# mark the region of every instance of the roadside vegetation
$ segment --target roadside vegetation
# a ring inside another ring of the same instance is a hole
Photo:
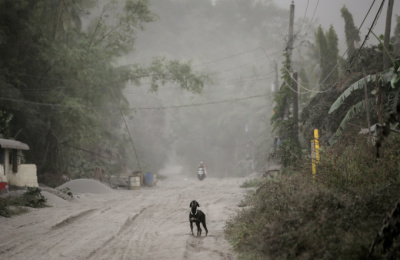
[[[146,25],[157,20],[157,15],[150,11],[150,0],[102,1],[91,1],[5,0],[0,2],[0,17],[0,51],[2,55],[2,61],[0,65],[0,89],[2,96],[0,103],[0,138],[13,139],[18,135],[18,140],[28,144],[31,149],[25,156],[24,160],[37,166],[39,182],[57,186],[63,182],[62,175],[72,178],[92,177],[94,168],[101,167],[105,172],[118,174],[127,170],[136,168],[137,164],[131,157],[133,150],[127,128],[122,126],[133,110],[124,94],[128,84],[138,86],[144,80],[150,84],[151,91],[155,91],[166,84],[172,82],[181,90],[196,94],[201,93],[205,83],[210,81],[205,73],[193,71],[189,61],[169,60],[163,57],[155,57],[145,64],[128,61],[129,65],[118,62],[134,50],[134,45],[138,32],[144,29]],[[146,149],[141,148],[139,153],[157,169],[162,166],[163,161],[154,159]],[[150,145],[138,143],[140,147],[146,147]]]
[[[20,196],[16,196],[0,197],[0,216],[9,217],[25,213],[29,211],[28,208],[42,208],[48,206],[46,203],[46,198],[41,194],[41,190],[38,188],[28,188],[26,192],[25,192]]]
[[[396,218],[388,218],[384,227],[383,220],[391,212],[400,196],[399,168],[400,164],[400,135],[394,135],[389,138],[383,147],[385,155],[382,159],[376,159],[373,145],[366,140],[365,136],[349,135],[348,138],[353,138],[351,146],[349,140],[343,139],[330,148],[322,151],[320,164],[317,169],[317,177],[314,181],[311,172],[311,159],[304,159],[302,167],[289,169],[274,179],[261,181],[255,194],[250,195],[241,203],[244,208],[226,224],[226,236],[240,255],[240,259],[366,259],[379,259],[395,256],[400,244],[398,240],[398,227],[390,224],[395,222]],[[374,251],[370,248],[375,242]],[[386,252],[382,251],[385,244]]]
[[[282,71],[283,84],[275,95],[275,113],[271,118],[275,133],[281,140],[281,145],[274,150],[282,169],[277,178],[264,180],[258,184],[257,190],[240,203],[242,210],[226,223],[226,236],[242,259],[400,259],[400,136],[399,132],[400,116],[399,94],[400,90],[400,18],[397,16],[397,24],[392,38],[374,35],[380,44],[356,49],[359,31],[355,26],[351,15],[344,6],[341,11],[344,22],[349,53],[347,59],[338,56],[337,48],[337,36],[332,27],[325,33],[320,26],[315,36],[315,57],[319,57],[322,74],[316,95],[310,92],[307,99],[301,100],[303,107],[295,107],[293,98],[291,69],[301,68],[295,55],[291,57],[287,51]],[[316,165],[316,175],[312,174],[310,142],[300,144],[297,129],[301,129],[301,136],[306,140],[318,141],[313,136],[314,129],[321,131],[318,139],[320,160]],[[301,112],[299,123],[293,113],[299,108]],[[309,82],[307,74],[301,81],[305,84]],[[383,59],[384,53],[390,55],[390,61]]]
[[[247,180],[239,187],[244,188],[249,188],[256,187],[260,184],[260,180],[256,178],[252,178],[252,179]]]

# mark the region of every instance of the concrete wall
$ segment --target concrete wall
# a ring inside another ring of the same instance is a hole
[[[9,185],[17,186],[22,187],[26,186],[29,187],[38,187],[37,174],[37,169],[35,164],[22,164],[18,165],[18,171],[17,173],[13,173],[11,169],[7,172],[6,171],[6,175]]]
[[[4,165],[2,164],[0,164],[0,182],[8,182],[8,181],[5,175],[4,170]]]

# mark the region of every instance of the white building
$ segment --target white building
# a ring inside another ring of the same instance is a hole
[[[0,138],[0,182],[7,182],[9,186],[28,187],[38,187],[37,174],[36,164],[21,164],[22,150],[29,150],[29,146],[26,144],[15,140],[3,139]]]

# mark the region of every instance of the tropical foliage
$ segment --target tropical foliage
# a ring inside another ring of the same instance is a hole
[[[64,174],[77,175],[87,174],[96,165],[109,165],[110,159],[118,169],[124,168],[125,154],[121,145],[129,138],[125,130],[121,126],[120,110],[128,113],[128,103],[123,94],[126,82],[139,82],[142,78],[151,79],[153,90],[171,80],[185,89],[199,93],[207,80],[206,76],[194,73],[188,63],[156,59],[148,66],[137,64],[129,66],[117,66],[117,59],[133,50],[136,34],[148,23],[154,21],[157,17],[149,10],[149,1],[143,0],[112,1],[105,4],[89,0],[84,1],[2,0],[0,4],[0,50],[3,55],[0,65],[0,90],[2,94],[0,105],[3,138],[16,138],[30,145],[31,151],[25,159],[38,165],[39,176]],[[99,11],[91,13],[96,5]]]
[[[338,129],[335,134],[336,137],[341,135],[347,124],[355,117],[363,113],[369,113],[374,112],[375,115],[379,112],[380,116],[383,112],[386,114],[390,114],[392,110],[396,107],[399,93],[400,83],[399,85],[400,75],[399,65],[393,67],[387,71],[381,73],[370,75],[360,79],[348,87],[336,100],[331,106],[328,112],[330,114],[332,113],[345,103],[347,98],[354,92],[362,90],[368,86],[370,94],[368,98],[360,101],[355,104],[350,108],[341,122]],[[381,100],[383,93],[385,94],[386,102],[382,102],[384,105],[383,111],[379,111],[379,104],[375,101]],[[381,117],[378,123],[383,123]],[[371,111],[366,111],[368,107]],[[375,94],[375,98],[371,97]]]
[[[323,90],[326,89],[329,83],[333,83],[338,80],[339,75],[338,60],[339,62],[338,55],[339,52],[338,47],[338,38],[336,33],[332,25],[331,25],[328,31],[324,33],[322,28],[323,27],[319,26],[315,36],[316,40],[316,47],[318,52],[319,60],[319,64],[321,68],[321,72],[320,81]]]
[[[344,20],[345,24],[345,32],[346,42],[348,50],[347,51],[348,57],[353,57],[354,54],[356,50],[355,44],[357,44],[360,40],[360,35],[358,28],[355,27],[353,17],[352,15],[344,5],[341,10],[341,16]]]

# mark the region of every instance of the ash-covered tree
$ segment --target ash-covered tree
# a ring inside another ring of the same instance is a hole
[[[395,58],[400,56],[400,16],[396,16],[396,25],[393,34],[392,40],[394,49],[393,53]]]
[[[77,176],[90,173],[94,166],[99,164],[110,168],[110,162],[119,169],[131,152],[121,148],[127,141],[127,132],[123,129],[120,111],[129,115],[128,103],[123,94],[126,82],[131,81],[138,83],[142,78],[149,78],[154,90],[167,82],[174,82],[189,91],[200,92],[207,77],[192,71],[190,64],[156,58],[151,65],[146,67],[137,64],[129,66],[118,66],[117,59],[133,50],[136,35],[146,24],[155,20],[156,16],[149,10],[149,0],[111,1],[103,5],[97,1],[89,0],[80,1],[60,0],[51,1],[45,0],[2,0],[0,4],[0,51],[3,55],[0,64],[0,88],[3,98],[0,102],[0,106],[3,116],[1,122],[7,122],[6,126],[0,127],[4,138],[16,138],[28,144],[31,149],[26,158],[30,162],[37,164],[39,177],[51,175],[70,174]],[[91,13],[96,7],[100,9],[100,13]]]
[[[345,34],[348,51],[347,52],[348,57],[352,58],[355,53],[356,49],[355,44],[359,42],[360,42],[360,37],[359,32],[354,23],[352,14],[349,12],[345,5],[341,8],[341,16],[344,20],[345,24]]]
[[[329,88],[329,84],[333,83],[337,80],[339,75],[338,62],[338,52],[339,54],[338,45],[338,38],[336,33],[332,25],[331,25],[328,31],[325,34],[321,26],[319,26],[315,35],[316,47],[318,53],[320,68],[321,66],[321,74],[320,81],[321,85],[320,88],[325,89]]]
[[[275,132],[279,139],[282,143],[278,150],[276,155],[280,158],[280,162],[284,166],[290,166],[295,164],[301,156],[301,150],[297,140],[293,137],[294,125],[293,116],[291,112],[293,108],[293,92],[291,87],[292,81],[292,76],[290,75],[291,65],[291,60],[287,49],[284,54],[285,58],[281,71],[281,78],[283,82],[279,90],[274,95],[274,103],[273,114],[270,121],[273,127],[272,132]]]
[[[337,81],[339,77],[339,67],[338,63],[339,55],[338,42],[338,38],[336,33],[332,25],[331,25],[327,33],[326,34],[326,38],[328,47],[328,51],[327,56],[329,73],[331,73],[327,76],[329,77],[329,82],[333,83]]]

